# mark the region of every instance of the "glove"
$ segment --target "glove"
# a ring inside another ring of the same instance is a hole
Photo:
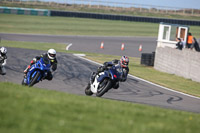
[[[33,58],[33,61],[36,62],[38,60],[35,58]]]
[[[104,69],[104,66],[100,66],[97,71],[99,73],[103,71],[104,71],[105,67]]]
[[[104,69],[105,68],[108,66],[108,62],[105,62],[103,65]]]

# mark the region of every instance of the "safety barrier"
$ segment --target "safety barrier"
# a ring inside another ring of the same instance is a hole
[[[58,16],[69,17],[88,18],[99,19],[116,20],[127,21],[144,22],[159,23],[161,22],[175,24],[187,25],[191,25],[200,26],[200,21],[190,20],[171,19],[161,18],[148,17],[132,16],[118,15],[106,14],[90,13],[78,12],[62,11],[58,11],[43,9],[22,8],[9,7],[0,7],[0,13],[15,14],[33,15],[44,16]]]
[[[50,11],[45,9],[39,9],[25,8],[8,7],[0,7],[0,13],[13,14],[29,15],[44,16],[50,16]]]
[[[58,16],[71,17],[88,18],[99,19],[116,20],[128,21],[145,22],[158,23],[162,22],[174,24],[189,25],[193,25],[200,26],[200,21],[190,20],[171,19],[161,18],[146,17],[132,16],[117,15],[105,14],[89,13],[77,12],[61,11],[51,11],[51,16]]]
[[[157,47],[156,50],[156,52],[154,66],[155,69],[160,71],[169,73],[184,77],[188,79],[192,79],[194,81],[200,82],[200,70],[199,72],[200,65],[200,61],[199,63],[200,57],[200,52],[197,52],[190,49],[184,48],[183,50],[179,50],[174,48],[166,47]]]

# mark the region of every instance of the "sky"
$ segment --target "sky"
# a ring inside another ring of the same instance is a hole
[[[116,1],[118,1],[130,3],[142,4],[149,5],[164,6],[174,7],[189,8],[193,8],[200,9],[200,0],[115,0]],[[114,1],[114,0],[108,0],[110,1]]]
[[[200,0],[85,0],[88,1],[105,1],[105,3],[107,2],[111,2],[128,3],[139,4],[146,5],[163,6],[167,7],[184,8],[189,8],[200,9]],[[44,1],[54,1],[61,2],[61,1],[65,3],[65,2],[72,3],[77,0],[41,0]]]

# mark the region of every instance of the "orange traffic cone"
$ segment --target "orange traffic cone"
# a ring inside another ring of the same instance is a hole
[[[140,44],[139,49],[140,53],[142,50],[142,45]]]
[[[101,44],[100,48],[103,49],[104,49],[104,42],[101,42]]]
[[[121,48],[122,52],[124,49],[124,43],[122,43]]]

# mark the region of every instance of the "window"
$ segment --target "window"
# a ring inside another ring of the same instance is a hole
[[[170,37],[170,41],[176,41],[178,31],[178,27],[176,26],[171,26],[171,32]]]
[[[169,26],[164,26],[163,39],[164,40],[168,40],[169,36]]]
[[[184,39],[185,38],[185,34],[186,30],[185,28],[180,28],[180,38]]]

